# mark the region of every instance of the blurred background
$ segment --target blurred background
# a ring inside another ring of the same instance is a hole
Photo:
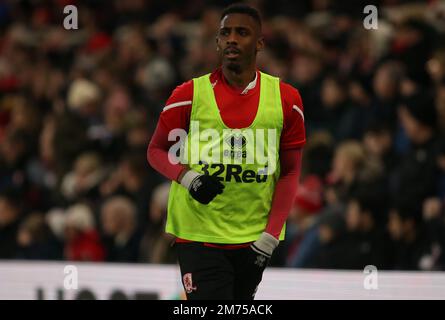
[[[92,0],[88,1],[51,0],[0,1],[0,259],[112,262],[173,264],[177,261],[170,245],[172,239],[163,232],[170,183],[148,166],[146,150],[159,115],[171,91],[182,82],[211,71],[219,65],[214,44],[222,8],[235,1]],[[272,266],[294,268],[359,269],[369,264],[385,270],[445,270],[445,135],[445,1],[408,1],[258,0],[246,2],[261,10],[266,49],[258,55],[258,68],[295,86],[303,97],[307,135],[300,188],[287,223],[287,237],[273,257]],[[63,7],[75,4],[79,14],[79,30],[64,30]],[[365,30],[363,7],[372,3],[378,7],[378,30]]]

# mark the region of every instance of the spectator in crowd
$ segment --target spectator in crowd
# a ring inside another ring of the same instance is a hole
[[[153,263],[176,263],[176,252],[173,250],[172,245],[174,238],[170,235],[165,233],[164,230],[166,219],[168,203],[168,198],[170,186],[169,182],[164,182],[156,187],[153,192],[152,199],[150,206],[150,219],[152,222],[147,229],[142,242],[143,250],[143,260]]]
[[[123,156],[117,168],[109,178],[101,184],[100,191],[102,196],[121,195],[129,196],[136,204],[137,210],[137,222],[141,230],[144,230],[151,223],[149,213],[149,203],[152,191],[157,182],[158,177],[153,174],[151,168],[147,168],[145,153],[140,153],[138,149]]]
[[[22,217],[22,207],[20,203],[20,194],[16,190],[8,189],[0,193],[0,259],[11,259],[16,256],[18,247],[17,240],[17,236],[20,220]]]
[[[146,143],[150,140],[150,131],[146,120],[144,120],[144,114],[137,112],[133,112],[135,113],[129,115],[127,125],[128,131],[127,129],[125,140],[127,147],[131,150],[143,150],[145,154]]]
[[[359,139],[362,133],[361,130],[363,126],[362,122],[360,109],[357,107],[352,105],[348,95],[348,81],[332,75],[324,77],[321,90],[321,100],[323,107],[323,112],[324,118],[321,127],[329,132],[333,136],[336,141],[342,141],[348,139]]]
[[[355,269],[362,269],[367,265],[373,265],[380,269],[389,269],[391,266],[388,260],[391,253],[386,249],[385,244],[389,240],[384,228],[386,221],[385,208],[379,207],[380,202],[373,198],[376,197],[367,191],[363,190],[350,197],[346,210],[346,225],[348,233],[348,241],[352,255],[351,267]]]
[[[78,115],[68,110],[61,114],[56,114],[54,134],[52,143],[54,150],[54,157],[59,161],[56,161],[56,167],[55,171],[60,183],[60,178],[70,171],[75,159],[88,148],[89,144],[87,133],[87,123]]]
[[[373,188],[373,192],[380,193],[382,172],[382,168],[380,163],[371,158],[367,157],[363,147],[358,141],[346,141],[339,145],[336,150],[332,163],[332,170],[329,175],[328,180],[329,185],[326,191],[326,199],[329,204],[345,204],[351,194],[358,189],[363,188]]]
[[[416,94],[405,99],[398,109],[400,120],[404,131],[410,142],[410,147],[407,153],[403,157],[396,172],[395,189],[392,193],[393,200],[396,204],[404,202],[407,198],[411,203],[412,207],[409,211],[420,215],[422,203],[427,197],[435,195],[437,191],[435,182],[438,172],[436,164],[437,140],[435,133],[437,120],[434,106],[431,98],[423,94]]]
[[[32,213],[25,218],[25,219],[19,226],[17,237],[18,248],[16,258],[18,259],[41,260],[59,260],[62,258],[63,248],[60,242],[56,238],[46,223],[42,214],[38,213]]]
[[[312,106],[305,111],[306,116],[312,119],[307,128],[309,132],[320,129],[323,118],[323,112],[320,95],[323,78],[322,69],[323,71],[323,61],[319,54],[304,51],[300,54],[295,56],[292,61],[292,66],[290,78],[291,82],[290,83],[296,87],[299,91],[304,100],[305,105]]]
[[[443,198],[432,197],[425,200],[423,204],[423,212],[422,214],[425,227],[425,231],[430,245],[423,259],[420,263],[420,268],[423,270],[433,271],[444,270],[445,262],[445,221],[443,211]]]
[[[305,267],[310,268],[344,269],[352,269],[353,265],[351,261],[353,258],[353,254],[350,249],[351,244],[347,241],[346,232],[345,219],[343,214],[344,210],[344,206],[329,206],[322,212],[318,224],[318,240],[320,244],[319,248],[314,251],[310,259],[306,262]]]
[[[138,228],[136,217],[136,208],[132,202],[127,198],[120,196],[116,196],[111,198],[110,198],[102,205],[101,212],[101,227],[103,234],[103,241],[105,248],[106,256],[105,260],[109,262],[138,262],[139,256],[141,238],[141,234]]]
[[[413,211],[412,206],[409,201],[407,201],[392,209],[389,214],[388,227],[393,243],[388,243],[387,246],[392,246],[391,250],[393,251],[391,264],[394,270],[422,270],[422,260],[429,254],[430,246],[429,240],[425,233],[425,229],[422,225],[421,215]]]
[[[399,89],[401,84],[403,73],[403,66],[399,63],[395,61],[388,61],[380,65],[376,71],[373,80],[373,88],[375,95],[375,97],[371,104],[371,113],[368,121],[377,122],[389,125],[394,125],[398,122],[396,120],[397,114],[397,108],[399,101],[399,96],[400,92]]]
[[[382,123],[375,122],[370,124],[365,131],[363,138],[363,145],[365,149],[367,155],[376,161],[382,164],[385,176],[389,177],[396,168],[400,160],[398,155],[395,151],[393,147],[393,134],[391,129],[386,124]]]
[[[99,235],[95,227],[94,217],[92,211],[87,205],[81,204],[75,204],[67,209],[64,227],[64,236],[65,240],[64,255],[64,259],[72,261],[92,261],[97,262],[104,261],[105,257],[105,251],[100,239]]]
[[[26,160],[29,152],[29,148],[27,136],[23,131],[8,131],[6,135],[1,143],[0,148],[0,190],[10,188],[21,188],[25,186],[27,182],[26,169]]]
[[[38,154],[35,155],[28,165],[28,173],[32,182],[41,186],[42,187],[50,189],[55,187],[57,181],[56,180],[54,169],[55,165],[55,158],[53,142],[54,141],[55,125],[55,118],[53,115],[49,115],[45,120],[44,118],[42,129],[40,133]]]
[[[10,108],[10,119],[9,130],[13,131],[20,131],[27,136],[27,138],[34,142],[34,135],[38,132],[40,125],[40,119],[39,114],[37,109],[29,104],[24,96],[12,96],[10,103],[11,103]],[[33,146],[34,144],[29,145]]]
[[[431,78],[428,75],[425,63],[429,60],[433,51],[433,46],[437,36],[435,30],[426,22],[414,17],[410,17],[400,23],[394,34],[391,51],[388,54],[388,58],[400,61],[404,66],[406,68],[407,76],[423,88],[427,88],[431,82]],[[420,60],[424,63],[419,63]]]
[[[85,119],[88,125],[89,129],[93,129],[95,125],[99,123],[102,119],[102,114],[100,108],[100,103],[101,95],[100,88],[93,82],[89,80],[85,79],[75,79],[69,89],[67,99],[68,107],[82,118]]]
[[[426,67],[427,67],[427,71],[429,74],[432,80],[436,86],[441,84],[445,78],[445,50],[442,48],[435,50],[430,60],[428,60]]]
[[[335,148],[333,140],[331,135],[325,131],[319,131],[312,134],[311,137],[312,139],[306,144],[304,155],[303,153],[302,171],[304,175],[314,175],[320,178],[324,183],[327,178],[331,170],[333,153]]]
[[[64,198],[71,202],[89,199],[93,202],[99,198],[99,186],[105,176],[105,172],[99,156],[95,153],[83,153],[75,161],[73,170],[63,177],[61,189]]]
[[[323,188],[322,183],[316,175],[311,175],[304,178],[298,189],[294,206],[289,215],[288,228],[287,253],[285,265],[288,267],[294,267],[301,268],[306,266],[311,257],[318,249],[320,245],[318,234],[318,215],[323,207]]]
[[[131,100],[125,88],[119,85],[116,85],[110,89],[110,93],[105,100],[101,117],[88,131],[88,136],[92,143],[91,147],[100,152],[100,153],[105,160],[112,161],[118,160],[121,152],[126,149],[125,138],[125,129],[127,115],[131,109]]]

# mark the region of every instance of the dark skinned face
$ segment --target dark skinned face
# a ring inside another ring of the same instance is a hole
[[[217,50],[221,58],[222,66],[236,73],[240,73],[248,67],[255,64],[256,53],[264,48],[264,41],[258,24],[250,15],[234,13],[225,16],[221,21],[219,32],[216,38]]]

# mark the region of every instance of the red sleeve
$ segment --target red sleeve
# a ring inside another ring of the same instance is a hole
[[[159,123],[162,123],[162,126],[169,131],[176,128],[181,128],[187,131],[190,121],[191,109],[193,97],[193,79],[182,84],[176,88],[168,99],[164,108],[160,115],[159,119]]]
[[[288,149],[286,150],[280,150],[280,160],[281,174],[276,186],[272,202],[272,206],[265,232],[269,233],[278,239],[282,229],[294,202],[296,194],[301,167],[302,149]]]
[[[286,83],[280,82],[280,90],[283,109],[283,119],[284,117],[283,130],[281,135],[280,150],[299,148],[303,147],[306,141],[306,136],[304,122],[304,110],[301,97],[297,89]]]
[[[177,181],[180,174],[186,167],[181,164],[173,164],[169,161],[168,156],[169,148],[177,141],[168,141],[169,132],[174,129],[183,129],[188,132],[188,128],[190,121],[191,108],[193,96],[193,81],[191,80],[177,87],[167,101],[166,105],[160,115],[158,123],[147,150],[147,159],[151,166],[160,173],[169,179]]]

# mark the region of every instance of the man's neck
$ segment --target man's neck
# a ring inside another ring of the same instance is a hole
[[[256,73],[256,67],[254,66],[251,67],[241,71],[242,72],[238,73],[227,68],[227,67],[223,66],[222,69],[223,76],[224,76],[228,84],[231,86],[239,88],[244,88],[251,82],[255,79]]]

